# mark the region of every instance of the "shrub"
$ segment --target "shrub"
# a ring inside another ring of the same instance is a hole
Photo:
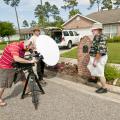
[[[108,43],[119,42],[120,42],[120,36],[115,36],[112,38],[108,38],[107,42],[108,40]]]
[[[113,81],[118,78],[120,78],[120,72],[115,66],[107,65],[106,64],[105,71],[105,76],[107,81]]]

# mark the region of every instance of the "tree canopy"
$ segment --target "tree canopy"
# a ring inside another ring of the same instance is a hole
[[[3,0],[6,4],[12,6],[12,7],[17,6],[19,5],[20,1],[21,0]]]
[[[24,19],[23,23],[23,27],[29,27],[29,25],[26,19],[25,21]]]
[[[70,18],[75,15],[77,14],[81,14],[82,13],[78,10],[80,9],[74,9],[70,11],[69,14],[69,18]]]
[[[9,22],[1,22],[0,20],[0,36],[3,37],[7,37],[5,36],[9,37],[10,35],[14,35],[16,33],[16,29],[15,31],[13,24]]]
[[[52,5],[48,2],[44,2],[46,3],[43,5],[37,5],[36,9],[35,7],[35,12],[34,13],[36,18],[37,16],[39,25],[44,27],[50,25],[51,24],[49,20],[51,17],[54,21],[55,23],[56,21],[56,17],[58,17],[60,13],[60,12],[57,6],[56,5]]]
[[[120,6],[120,0],[113,0],[115,1],[111,0],[89,0],[90,2],[90,4],[89,9],[90,9],[95,5],[97,5],[98,9],[98,11],[101,9],[108,9],[109,10],[115,8],[119,8]]]

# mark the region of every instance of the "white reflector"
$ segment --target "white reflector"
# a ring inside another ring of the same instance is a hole
[[[41,54],[42,56],[43,54],[44,59],[43,60],[47,65],[52,66],[56,65],[59,60],[60,54],[58,46],[54,40],[50,37],[46,35],[41,35],[37,38],[36,42],[36,46],[37,52]]]

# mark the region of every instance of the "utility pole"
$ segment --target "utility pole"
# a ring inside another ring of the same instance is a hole
[[[17,11],[16,6],[15,7],[14,6],[15,10],[17,20],[18,30],[20,38],[21,40],[21,35],[19,22]]]
[[[18,15],[16,7],[16,3],[14,6],[16,16],[18,28],[18,32],[21,40],[20,26],[19,23]],[[14,3],[16,2],[13,0],[13,4]]]
[[[41,6],[42,4],[42,0],[40,0]]]

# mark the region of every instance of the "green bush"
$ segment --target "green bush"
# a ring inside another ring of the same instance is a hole
[[[112,38],[108,38],[107,42],[108,40],[108,43],[119,42],[120,42],[120,36],[115,36]]]
[[[114,81],[115,79],[120,78],[120,70],[118,70],[115,66],[107,65],[106,64],[105,71],[105,76],[107,81]]]

